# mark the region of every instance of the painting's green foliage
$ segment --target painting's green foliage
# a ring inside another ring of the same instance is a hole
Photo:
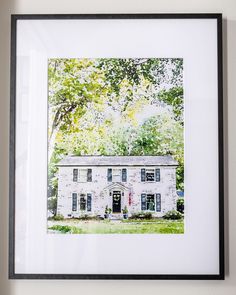
[[[132,234],[184,234],[184,224],[183,220],[148,219],[141,220],[139,219],[125,219],[121,221],[111,221],[106,219],[98,221],[92,220],[86,221],[71,219],[67,219],[66,221],[58,222],[51,222],[48,228],[49,232],[54,230],[56,233],[69,234]]]
[[[159,100],[163,101],[164,102],[173,107],[173,112],[175,116],[176,120],[177,120],[183,123],[183,110],[184,106],[183,102],[183,87],[174,87],[168,90],[163,90],[159,92],[157,96]]]
[[[184,198],[179,198],[177,201],[177,211],[181,212],[179,213],[184,213]]]
[[[112,59],[50,59],[48,64],[49,96],[49,169],[48,175],[49,183],[49,196],[57,196],[57,169],[56,164],[65,154],[88,155],[172,155],[179,163],[177,170],[177,188],[183,190],[184,162],[183,115],[183,59],[134,58],[120,59],[110,58]]]
[[[57,198],[55,197],[51,197],[49,198],[48,199],[48,206],[47,206],[49,211],[53,214],[54,217],[56,215],[57,205]]]
[[[182,215],[179,211],[173,210],[172,210],[168,212],[163,216],[164,219],[177,220],[182,219],[183,217],[183,213]]]
[[[49,218],[49,220],[52,219],[50,220],[60,221],[64,220],[64,216],[60,214],[59,214],[57,215],[56,215],[51,218]]]
[[[159,86],[164,83],[165,84],[169,84],[182,87],[183,71],[183,59],[147,58],[129,58],[123,59],[111,58],[109,59],[100,59],[99,63],[99,67],[104,71],[106,79],[110,84],[112,86],[112,90],[119,94],[120,90],[120,86],[123,80],[127,79],[131,85],[140,85],[142,78],[143,78],[149,81],[155,86]]]

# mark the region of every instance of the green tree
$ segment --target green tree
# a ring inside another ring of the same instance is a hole
[[[57,210],[57,197],[55,196],[53,197],[49,197],[48,200],[48,206],[47,206],[49,211],[54,215],[52,216],[56,216]]]
[[[76,131],[78,127],[78,119],[86,113],[88,109],[88,103],[93,102],[100,103],[107,92],[107,86],[104,88],[104,74],[96,65],[96,60],[88,59],[50,59],[48,67],[49,93],[49,106],[50,104],[49,113],[49,159],[51,157],[57,134],[59,130],[66,132]]]

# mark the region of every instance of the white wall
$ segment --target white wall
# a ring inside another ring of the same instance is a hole
[[[73,213],[72,208],[72,193],[83,194],[92,193],[92,209],[91,214],[95,215],[99,214],[103,215],[106,206],[112,209],[112,199],[109,194],[110,192],[109,186],[116,183],[107,181],[107,169],[111,166],[103,166],[83,167],[83,169],[92,168],[92,182],[85,182],[81,183],[80,181],[74,182],[73,179],[73,167],[69,166],[60,166],[58,174],[58,193],[57,212],[68,218],[68,214],[75,216],[80,215],[81,213],[78,207]],[[161,212],[152,212],[157,216],[162,216],[167,212],[176,208],[176,202],[177,198],[176,189],[176,168],[171,166],[166,166],[164,167],[160,167],[160,181],[156,182],[141,182],[141,167],[126,167],[127,171],[127,181],[120,184],[127,188],[122,190],[124,194],[121,198],[121,210],[123,210],[125,206],[127,206],[130,214],[141,211],[141,193],[161,193]],[[132,192],[132,206],[128,205],[129,192]],[[119,191],[119,187],[114,189]],[[112,167],[116,169],[120,167]],[[154,167],[148,167],[152,169]]]
[[[236,294],[236,224],[235,220],[236,200],[236,188],[234,184],[236,176],[236,137],[235,133],[236,93],[236,37],[236,0],[230,0],[123,0],[65,0],[42,0],[38,1],[28,0],[0,0],[0,128],[0,228],[0,291],[1,295],[57,294],[104,294],[128,294],[145,295],[161,293],[167,295],[171,294],[192,295],[199,294],[203,295],[210,294],[219,295],[223,294],[227,295]],[[225,115],[225,130],[226,208],[226,281],[123,281],[11,281],[7,279],[8,213],[8,163],[9,91],[10,87],[9,72],[10,34],[10,13],[160,13],[163,12],[190,12],[194,13],[201,12],[222,12],[224,17],[224,49]]]

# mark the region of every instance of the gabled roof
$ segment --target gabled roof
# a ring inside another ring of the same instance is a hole
[[[175,166],[179,164],[174,160],[172,156],[116,156],[75,156],[67,156],[60,161],[56,166],[122,166]]]

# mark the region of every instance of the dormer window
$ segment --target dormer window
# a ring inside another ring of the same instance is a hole
[[[92,169],[88,168],[89,169],[73,169],[73,181],[76,182],[92,182]]]

